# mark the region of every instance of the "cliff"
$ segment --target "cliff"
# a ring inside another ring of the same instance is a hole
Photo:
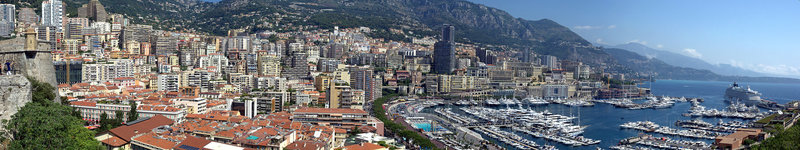
[[[24,76],[20,75],[0,75],[0,120],[10,120],[12,115],[16,114],[21,107],[32,100],[31,88],[31,84]],[[0,131],[3,131],[4,124],[0,123]]]

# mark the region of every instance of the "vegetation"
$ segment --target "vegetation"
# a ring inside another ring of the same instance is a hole
[[[12,140],[7,149],[103,149],[99,142],[94,139],[94,132],[83,127],[83,122],[80,118],[78,113],[68,106],[57,103],[53,101],[56,95],[52,86],[46,83],[40,82],[32,78],[28,78],[32,86],[32,102],[27,103],[20,111],[13,115],[11,120],[7,122],[6,127],[8,134],[12,135]]]
[[[751,146],[751,149],[756,150],[769,150],[786,149],[784,150],[793,149],[800,149],[800,125],[799,127],[796,122],[795,125],[788,129],[783,132],[778,133],[771,138],[769,138],[761,142],[761,144]]]
[[[137,120],[139,116],[138,115],[137,109],[138,107],[136,103],[134,102],[130,102],[131,108],[130,113],[129,111],[127,120],[128,122],[132,121]]]
[[[382,106],[388,100],[397,96],[399,96],[395,93],[391,93],[375,100],[373,105],[372,110],[375,116],[385,124],[383,125],[393,133],[405,138],[413,140],[414,144],[419,146],[425,149],[437,149],[435,145],[428,139],[420,135],[413,131],[406,129],[403,125],[396,123],[391,120],[385,115],[385,111]]]

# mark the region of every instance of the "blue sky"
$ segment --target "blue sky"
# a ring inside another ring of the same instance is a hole
[[[730,64],[759,72],[800,77],[800,0],[773,0],[763,1],[753,0],[749,1],[739,0],[678,0],[663,1],[645,0],[483,0],[469,0],[473,2],[504,10],[517,17],[533,20],[547,18],[555,21],[569,28],[591,42],[612,45],[636,42],[655,48],[674,52],[702,59],[714,64]]]

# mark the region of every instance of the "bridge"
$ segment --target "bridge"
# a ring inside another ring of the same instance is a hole
[[[482,127],[494,126],[501,127],[509,127],[516,126],[517,124],[517,123],[510,121],[502,121],[498,122],[480,122],[470,123],[462,126],[465,127],[469,128]]]

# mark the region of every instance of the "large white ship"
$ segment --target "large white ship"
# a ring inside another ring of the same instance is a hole
[[[762,103],[761,97],[761,93],[758,92],[749,88],[749,85],[747,88],[741,87],[735,82],[734,82],[732,86],[726,89],[725,96],[725,101],[729,103],[741,103],[750,106],[755,106]]]
[[[732,104],[738,104],[736,103],[744,104],[747,106],[756,106],[771,109],[780,109],[782,106],[774,102],[761,99],[762,94],[757,91],[750,89],[750,87],[743,87],[739,86],[735,81],[732,86],[726,89],[725,96],[725,101]]]

